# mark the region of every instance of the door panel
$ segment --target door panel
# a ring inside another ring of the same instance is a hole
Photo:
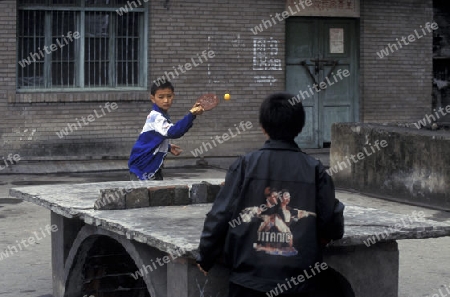
[[[303,148],[313,148],[322,147],[324,142],[331,142],[331,125],[336,122],[349,122],[358,120],[358,64],[357,53],[358,47],[356,29],[356,20],[350,19],[292,17],[287,20],[286,35],[286,90],[295,95],[310,90],[315,82],[318,86],[321,82],[326,84],[326,88],[313,91],[313,95],[302,100],[306,113],[306,123],[304,131],[296,138],[296,142]],[[349,76],[345,77],[342,73],[346,70]]]
[[[358,90],[355,80],[357,65],[355,24],[354,20],[327,19],[323,21],[323,39],[324,50],[323,54],[324,60],[334,61],[338,63],[324,63],[324,70],[321,74],[321,81],[326,81],[328,75],[330,83],[330,87],[324,93],[321,101],[323,110],[323,119],[321,129],[323,132],[323,142],[331,142],[331,124],[338,122],[348,122],[355,121],[354,113],[355,103],[355,96]],[[343,76],[344,69],[348,71],[349,77]]]
[[[301,92],[308,92],[309,88],[313,85],[316,78],[312,79],[310,73],[314,73],[314,65],[308,60],[312,57],[319,40],[315,38],[316,34],[316,21],[309,19],[304,20],[296,19],[296,21],[291,23],[286,29],[287,39],[290,40],[286,45],[286,90],[292,94],[297,95]],[[309,98],[306,94],[302,95],[306,98],[302,102],[305,109],[306,117],[307,121],[303,130],[296,138],[296,143],[301,143],[309,147],[314,146],[318,143],[318,94],[314,92],[313,94],[309,93]],[[304,66],[299,64],[305,62]]]
[[[287,64],[298,64],[301,60],[309,58],[313,56],[316,48],[318,40],[315,36],[316,36],[316,21],[312,19],[303,19],[295,18],[295,20],[288,23],[290,23],[286,28],[286,40],[290,41],[286,45],[286,60]]]
[[[316,103],[317,101],[317,94],[313,95],[310,94],[310,98],[304,95],[307,99],[302,102],[305,110],[306,118],[310,120],[305,121],[305,126],[303,130],[296,139],[297,142],[305,143],[311,145],[317,142],[317,119],[317,111],[318,107]],[[301,66],[286,66],[287,91],[296,95],[298,94],[300,90],[305,91],[309,89],[308,85],[312,85],[311,78]]]
[[[313,143],[317,140],[315,138],[317,133],[314,129],[312,122],[313,121],[307,121],[309,122],[305,122],[305,125],[302,132],[295,138],[296,143],[297,142],[309,143]],[[306,117],[314,118],[315,117],[315,113],[313,108],[311,107],[304,107]]]

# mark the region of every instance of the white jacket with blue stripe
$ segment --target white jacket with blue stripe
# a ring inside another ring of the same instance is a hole
[[[192,126],[196,116],[189,112],[179,121],[174,124],[171,121],[169,115],[162,110],[154,103],[153,109],[147,117],[146,122],[138,139],[132,148],[128,165],[130,172],[136,175],[142,180],[151,179],[161,166],[165,157],[170,150],[170,146],[169,139],[174,139],[182,137]]]

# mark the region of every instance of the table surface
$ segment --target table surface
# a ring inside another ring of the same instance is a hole
[[[182,206],[148,207],[144,208],[121,210],[94,210],[93,205],[100,196],[100,189],[119,188],[132,188],[175,185],[186,185],[190,187],[194,184],[206,181],[212,184],[220,184],[223,179],[148,181],[137,184],[128,181],[80,184],[45,185],[14,188],[10,190],[10,195],[44,207],[58,214],[68,218],[77,218],[90,225],[94,225],[156,248],[165,252],[175,249],[183,249],[187,255],[195,255],[198,245],[206,213],[210,210],[212,204],[197,204]],[[378,234],[384,234],[385,238],[380,237],[380,241],[388,241],[404,239],[418,239],[450,236],[450,224],[431,220],[417,221],[413,217],[376,209],[350,205],[346,205],[345,214],[345,234],[342,240],[333,242],[332,246],[348,246],[363,245],[364,241]]]

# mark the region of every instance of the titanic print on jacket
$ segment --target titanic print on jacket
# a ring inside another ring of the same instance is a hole
[[[286,256],[295,256],[298,252],[293,245],[293,235],[290,228],[291,224],[295,224],[301,219],[311,216],[317,216],[314,212],[296,209],[288,206],[290,202],[290,193],[284,189],[281,191],[268,187],[264,190],[266,198],[266,203],[260,206],[248,207],[242,210],[240,215],[244,223],[249,223],[257,219],[261,222],[257,232],[257,241],[252,245],[256,251],[262,251],[268,254]]]

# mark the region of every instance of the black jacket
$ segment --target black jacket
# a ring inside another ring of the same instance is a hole
[[[319,239],[340,239],[343,235],[343,205],[335,197],[334,185],[321,162],[303,153],[294,142],[268,140],[262,148],[237,159],[230,167],[227,173],[225,182],[206,218],[199,248],[198,262],[206,272],[213,266],[219,255],[223,252],[226,264],[231,268],[230,281],[248,288],[264,292],[272,289],[280,283],[286,283],[286,279],[297,276],[314,264],[322,261],[322,251]],[[308,280],[292,289],[291,292],[309,291],[314,282]]]

